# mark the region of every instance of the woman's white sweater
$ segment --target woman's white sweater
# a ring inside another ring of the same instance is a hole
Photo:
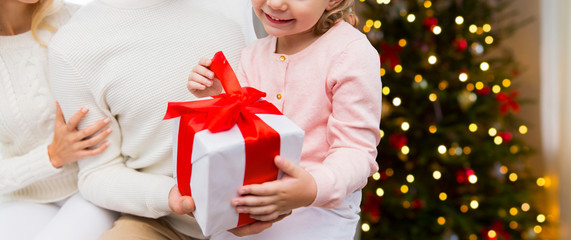
[[[59,169],[55,169],[51,164],[47,152],[47,146],[51,143],[56,109],[55,100],[51,92],[47,77],[47,49],[39,44],[34,38],[30,30],[24,33],[12,36],[0,36],[0,201],[21,200],[40,202],[50,202],[60,200],[72,194],[77,191],[77,164],[69,164]],[[56,13],[47,17],[46,22],[55,27],[60,27],[69,19],[75,8],[67,6],[62,8]],[[50,31],[40,30],[39,35],[43,42],[47,44],[53,35]]]

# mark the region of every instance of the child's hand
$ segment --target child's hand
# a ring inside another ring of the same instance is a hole
[[[284,213],[288,213],[293,209],[310,205],[315,199],[317,192],[317,187],[312,175],[300,167],[293,164],[287,160],[277,156],[275,159],[276,166],[286,174],[281,179],[261,184],[255,184],[243,186],[237,192],[242,196],[232,199],[232,205],[236,206],[237,213],[249,213],[252,218],[261,221],[270,221],[277,218]]]
[[[215,75],[209,68],[212,62],[211,59],[206,58],[202,58],[197,65],[193,67],[192,71],[188,78],[187,87],[190,92],[197,97],[202,97],[213,96],[222,93],[222,87],[219,80],[215,80]]]
[[[192,197],[188,196],[182,196],[179,191],[177,185],[176,185],[170,190],[169,194],[168,199],[169,208],[174,212],[181,215],[186,214],[193,216],[192,212],[195,210],[195,205],[193,200]]]

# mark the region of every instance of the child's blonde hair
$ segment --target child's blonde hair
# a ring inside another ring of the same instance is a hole
[[[342,0],[342,2],[334,8],[330,10],[326,10],[313,28],[313,32],[317,35],[321,35],[328,31],[332,27],[338,22],[338,20],[342,19],[354,26],[357,26],[358,22],[356,15],[353,10],[354,4],[354,0]]]
[[[57,30],[55,27],[48,24],[44,21],[47,16],[53,13],[56,9],[54,6],[54,0],[40,0],[37,4],[32,16],[31,29],[32,34],[36,41],[40,43],[44,47],[47,45],[38,37],[38,30],[43,29],[53,32]]]

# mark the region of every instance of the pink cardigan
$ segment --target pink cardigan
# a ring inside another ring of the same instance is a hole
[[[306,132],[301,159],[301,166],[311,173],[317,184],[318,194],[312,206],[331,208],[339,206],[347,195],[365,186],[369,176],[379,170],[375,160],[377,153],[376,147],[380,140],[381,93],[380,64],[379,55],[363,34],[347,23],[342,21],[335,26],[304,50],[292,55],[275,54],[277,38],[270,36],[259,40],[243,50],[239,69],[237,74],[243,86],[251,86],[267,93],[266,100],[272,103]]]

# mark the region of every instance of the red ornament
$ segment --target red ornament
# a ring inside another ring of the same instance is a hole
[[[512,133],[505,131],[507,132],[498,132],[498,134],[497,135],[501,137],[504,143],[510,142],[511,141],[513,137]]]
[[[401,134],[391,134],[389,138],[390,145],[394,148],[398,150],[399,150],[406,145],[408,140],[405,135]]]
[[[387,44],[386,42],[382,42],[381,45],[381,52],[382,52],[380,56],[381,58],[381,65],[385,66],[388,62],[390,69],[394,69],[395,66],[401,64],[399,54],[402,50],[402,47],[397,44],[391,45]]]
[[[458,183],[463,184],[470,184],[469,177],[476,174],[474,172],[472,169],[461,169],[456,172],[456,179]]]
[[[460,52],[461,52],[467,49],[467,43],[466,39],[462,38],[460,38],[452,41],[453,46],[455,46],[457,51]]]
[[[382,202],[382,198],[376,195],[371,192],[367,192],[364,201],[362,208],[363,213],[369,214],[370,217],[372,222],[378,222],[380,218],[381,213],[380,210],[380,205]]]
[[[512,109],[512,111],[516,113],[519,112],[520,107],[518,103],[515,100],[516,96],[517,98],[518,92],[516,91],[513,92],[509,94],[502,93],[504,92],[498,94],[496,98],[499,103],[500,103],[500,110],[501,114],[507,114],[510,109]]]
[[[483,228],[481,231],[482,238],[486,240],[497,240],[499,236],[501,240],[509,240],[511,239],[511,235],[504,229],[503,224],[500,220],[498,220],[494,222],[494,223],[491,227]],[[496,234],[496,236],[492,237],[489,236],[488,233],[490,230],[494,230]]]
[[[490,94],[491,90],[492,89],[488,86],[484,86],[482,89],[476,90],[476,93],[479,95],[486,95]]]
[[[434,27],[438,24],[438,22],[437,18],[433,17],[429,17],[429,18],[424,19],[423,23],[427,31],[432,31]]]
[[[418,210],[423,208],[424,204],[424,202],[423,201],[419,199],[415,199],[412,203],[411,205],[412,209]]]

